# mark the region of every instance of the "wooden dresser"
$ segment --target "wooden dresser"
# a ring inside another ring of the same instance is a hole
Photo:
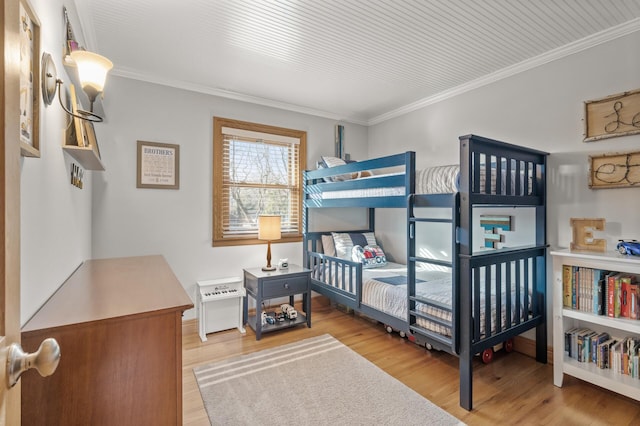
[[[33,369],[22,374],[22,425],[182,425],[182,312],[194,306],[162,255],[94,260],[85,261],[25,325],[22,330],[22,345],[25,351],[34,353],[45,338],[54,337],[60,345],[61,357],[57,370],[52,376],[43,378]]]

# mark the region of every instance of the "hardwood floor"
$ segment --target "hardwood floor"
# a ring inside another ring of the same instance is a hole
[[[534,359],[516,352],[507,354],[502,351],[496,353],[493,363],[484,366],[478,358],[474,364],[473,401],[474,409],[471,413],[459,407],[458,380],[458,358],[449,354],[426,350],[395,334],[387,334],[382,325],[356,315],[346,313],[329,305],[323,298],[317,297],[312,300],[312,328],[300,327],[267,334],[259,341],[255,341],[255,335],[249,327],[245,336],[234,330],[209,334],[207,342],[202,343],[197,333],[197,320],[183,322],[183,417],[185,426],[210,425],[208,420],[192,370],[196,366],[328,333],[420,394],[469,425],[521,424],[526,425],[640,425],[640,406],[638,402],[565,375],[563,388],[553,386],[552,364],[539,364]],[[275,419],[264,419],[266,423]]]

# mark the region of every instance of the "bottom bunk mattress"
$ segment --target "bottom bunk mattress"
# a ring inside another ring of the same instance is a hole
[[[407,265],[388,263],[384,267],[367,269],[363,269],[362,290],[361,303],[376,310],[403,320],[407,322],[408,314]],[[416,297],[431,302],[439,306],[434,306],[423,303],[416,303],[416,311],[439,319],[443,322],[451,324],[452,320],[452,274],[450,270],[416,270]],[[416,322],[419,326],[447,337],[451,337],[451,328],[423,318],[417,317]],[[515,286],[511,285],[511,318],[515,320],[516,316],[516,305],[520,306],[521,318],[524,318],[526,310],[523,306],[530,306],[528,299],[526,305],[522,295],[526,294],[522,287],[519,293],[521,297],[520,303],[516,304],[516,295]],[[485,309],[486,303],[485,285],[481,282],[480,289],[480,303],[481,311],[479,322],[481,335],[485,335]],[[496,304],[495,283],[493,283],[490,303],[491,309],[491,335],[495,332]],[[506,321],[507,301],[506,291],[502,287],[501,296],[501,311],[500,316],[503,329],[507,327]],[[332,279],[330,284],[323,280],[324,284],[344,289],[346,286],[341,279]],[[314,278],[318,279],[322,274],[317,272]]]

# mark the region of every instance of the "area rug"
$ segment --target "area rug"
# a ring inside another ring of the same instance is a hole
[[[463,425],[461,421],[435,405],[326,333],[324,335],[198,367],[194,371],[211,425],[258,425],[267,424],[290,425]]]

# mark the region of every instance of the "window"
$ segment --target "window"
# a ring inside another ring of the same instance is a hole
[[[240,121],[214,117],[213,144],[213,246],[243,245],[265,243],[257,239],[259,214],[281,215],[281,242],[293,242],[302,240],[301,220],[302,196],[302,172],[306,165],[306,132]]]

